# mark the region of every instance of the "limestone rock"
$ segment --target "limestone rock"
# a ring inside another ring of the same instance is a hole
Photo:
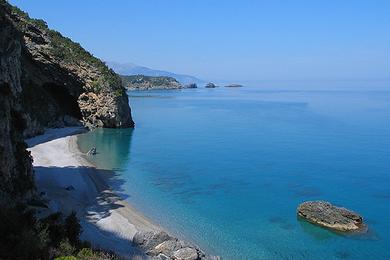
[[[362,216],[354,212],[347,209],[341,207],[337,207],[328,202],[324,201],[308,201],[300,204],[297,210],[298,215],[303,218],[312,223],[335,230],[344,232],[349,231],[365,231],[365,226],[363,222]]]
[[[196,246],[171,236],[163,231],[151,231],[147,232],[141,231],[137,232],[132,241],[147,253],[152,259],[192,260],[220,260],[220,257],[211,256],[206,254]]]
[[[71,125],[77,125],[80,120],[89,127],[133,127],[134,123],[132,120],[126,92],[121,83],[121,79],[100,60],[93,56],[78,44],[63,36],[59,32],[49,29],[44,21],[30,18],[26,13],[6,3],[2,3],[0,11],[11,21],[15,29],[21,37],[19,42],[21,54],[18,61],[20,65],[20,72],[13,77],[18,78],[18,84],[22,91],[20,97],[24,113],[23,118],[27,124],[23,135],[30,137],[43,132],[45,127],[61,127]]]
[[[174,251],[173,258],[176,260],[196,260],[198,259],[198,255],[197,251],[193,248],[187,247],[179,249],[175,253]]]
[[[152,250],[154,251],[153,253],[159,254],[161,253],[165,255],[173,255],[173,253],[177,250],[181,249],[181,247],[180,242],[176,239],[172,239],[164,241],[160,244],[159,244]]]
[[[5,203],[10,198],[14,200],[31,192],[34,187],[32,167],[32,160],[29,153],[26,149],[26,145],[23,138],[22,133],[25,127],[24,113],[22,105],[20,101],[22,93],[22,88],[21,79],[23,72],[21,61],[22,53],[23,39],[7,13],[9,6],[4,1],[0,1],[0,204]]]
[[[163,231],[155,232],[149,231],[151,232],[137,232],[132,241],[147,251],[151,251],[152,250],[158,245],[162,243],[167,240],[171,239],[172,237],[167,234],[167,233]]]

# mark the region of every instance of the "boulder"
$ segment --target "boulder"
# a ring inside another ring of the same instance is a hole
[[[171,240],[173,238],[167,234],[167,233],[163,231],[153,232],[154,231],[147,232],[143,232],[141,231],[136,233],[133,239],[133,242],[139,246],[147,252],[149,251],[153,251],[154,248],[158,245],[162,243],[167,240]]]
[[[139,231],[134,235],[133,242],[144,251],[152,259],[166,260],[164,259],[187,260],[220,260],[221,258],[217,256],[206,255],[203,251],[196,246],[190,243],[183,241],[171,236],[163,231]]]
[[[173,253],[177,250],[181,249],[181,245],[179,241],[176,239],[169,239],[171,240],[167,240],[158,245],[152,250],[153,252],[153,254],[161,254],[159,253],[166,255],[173,255]]]
[[[328,228],[333,230],[345,232],[352,231],[362,231],[366,230],[363,220],[362,216],[354,212],[344,208],[335,206],[328,202],[324,201],[308,201],[300,204],[297,210],[297,214],[301,217],[310,222],[314,224]]]
[[[173,257],[173,259],[178,260],[197,260],[198,258],[198,254],[196,249],[188,247],[184,247],[186,248],[182,248],[174,252]]]

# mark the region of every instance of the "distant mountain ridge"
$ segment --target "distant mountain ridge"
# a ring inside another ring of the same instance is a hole
[[[205,81],[193,76],[189,75],[182,74],[178,74],[171,72],[161,70],[157,70],[131,63],[130,63],[105,62],[111,68],[117,73],[121,75],[131,76],[132,75],[141,75],[158,77],[159,76],[173,77],[182,84],[188,84],[192,83],[201,84],[205,83]]]

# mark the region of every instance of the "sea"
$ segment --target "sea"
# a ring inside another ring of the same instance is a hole
[[[308,90],[265,89],[256,87],[230,88],[220,87],[213,89],[193,89],[128,92],[133,118],[136,124],[135,129],[98,129],[78,136],[78,143],[81,150],[85,152],[95,145],[99,154],[89,159],[99,168],[115,172],[108,180],[112,188],[139,211],[174,235],[197,244],[209,254],[219,255],[226,259],[390,259],[390,91],[382,90]],[[341,234],[311,224],[297,217],[296,208],[302,201],[323,200],[354,210],[362,215],[369,231],[364,234]]]

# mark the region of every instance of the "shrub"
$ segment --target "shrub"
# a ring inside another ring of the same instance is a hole
[[[58,248],[58,254],[64,256],[70,256],[74,254],[76,250],[76,248],[70,243],[68,239],[64,239],[66,240],[61,241]]]
[[[48,258],[48,248],[47,243],[49,239],[46,226],[36,220],[32,211],[27,209],[24,205],[20,204],[12,207],[1,207],[0,212],[0,259],[44,259]]]
[[[76,212],[73,211],[65,220],[64,227],[65,228],[66,236],[69,240],[70,243],[75,246],[79,245],[80,243],[79,237],[82,232],[82,228],[77,217]]]

